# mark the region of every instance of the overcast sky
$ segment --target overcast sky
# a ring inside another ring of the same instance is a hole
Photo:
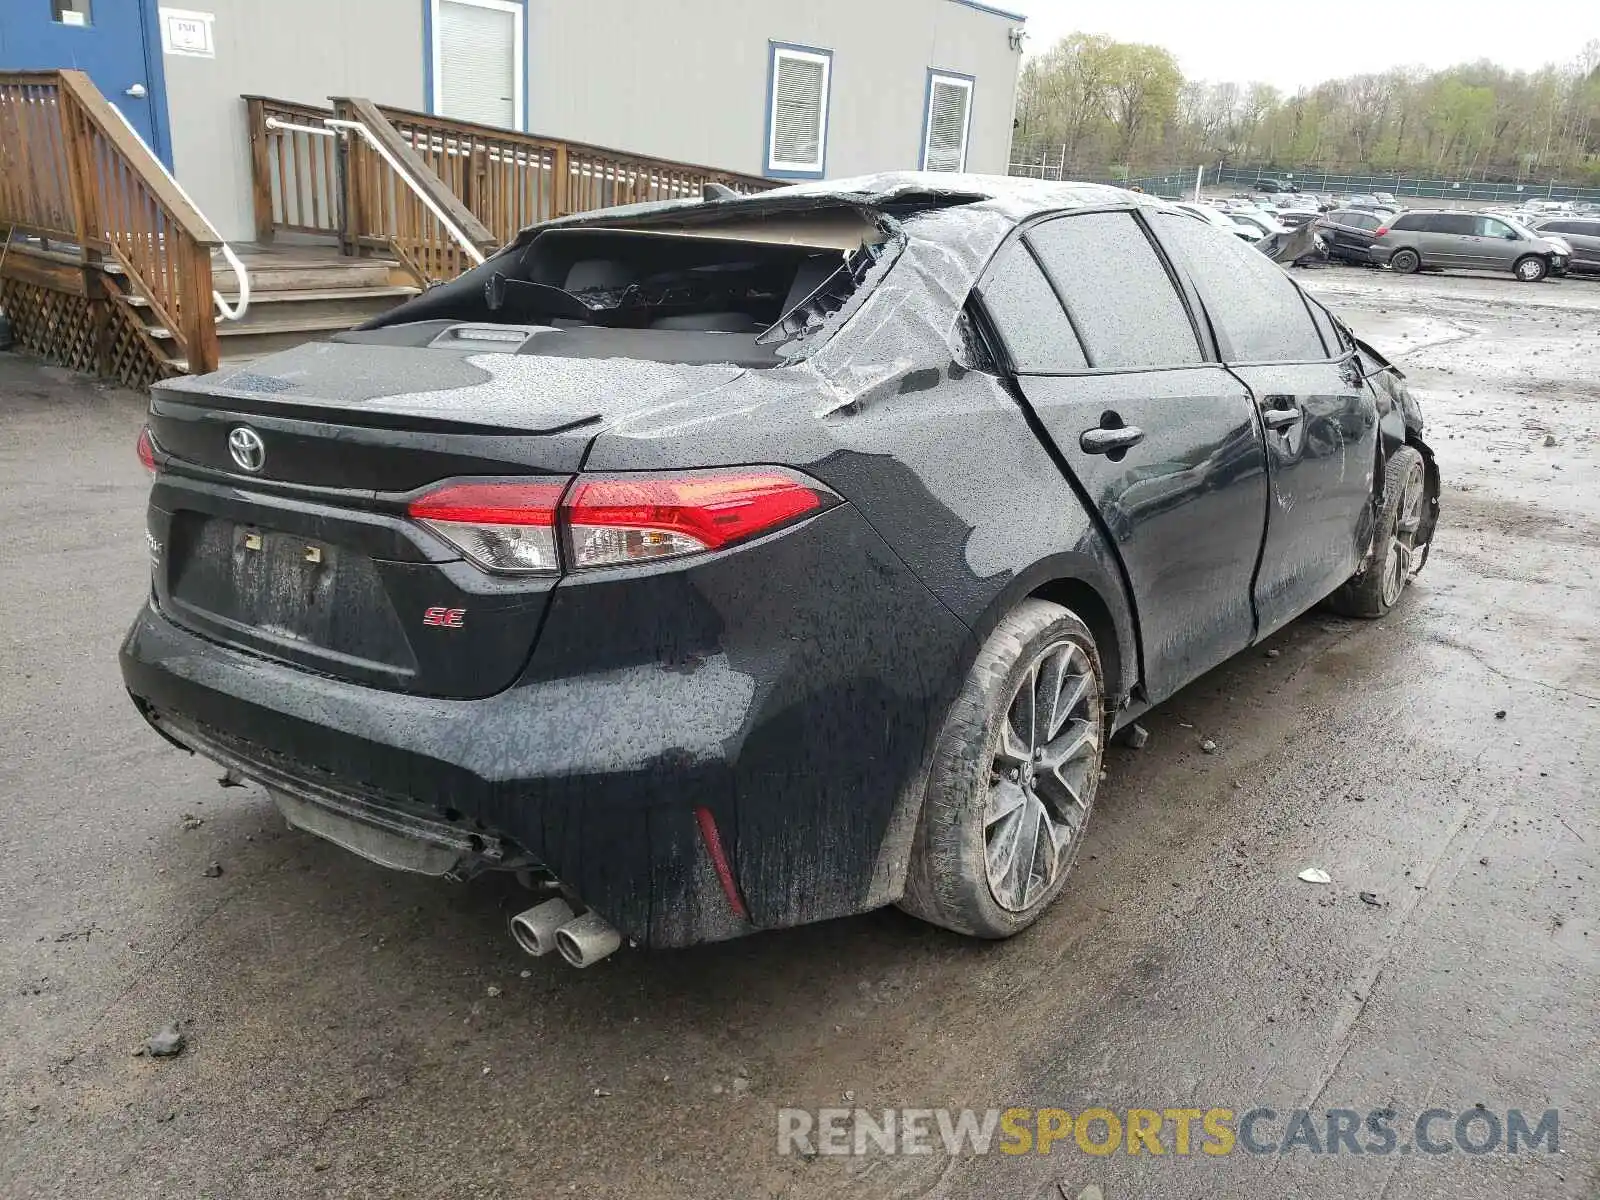
[[[1600,37],[1600,0],[1568,0],[1525,7],[1497,0],[1347,0],[1328,5],[1225,0],[993,0],[999,7],[1027,14],[1028,52],[1037,53],[1073,31],[1105,34],[1117,40],[1159,44],[1175,54],[1186,77],[1218,81],[1265,81],[1288,91],[1332,77],[1379,71],[1412,62],[1434,69],[1487,57],[1513,69],[1532,70],[1548,62],[1573,59],[1587,40]]]

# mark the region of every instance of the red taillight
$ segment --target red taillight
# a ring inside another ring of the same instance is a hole
[[[411,502],[408,507],[409,516],[423,520],[479,524],[553,526],[558,502],[567,483],[563,480],[550,483],[475,483],[447,484]]]
[[[136,443],[136,450],[139,460],[146,470],[154,474],[158,469],[155,446],[148,425],[141,430]]]
[[[566,479],[552,482],[479,482],[446,484],[410,502],[407,513],[427,526],[481,568],[500,573],[550,573],[559,569],[554,529],[557,506],[566,485]]]
[[[1374,231],[1374,237],[1379,238],[1385,236],[1389,231],[1389,227],[1385,226],[1381,226]]]
[[[480,567],[497,573],[552,573],[559,568],[556,533],[560,527],[569,568],[576,569],[621,565],[717,550],[773,530],[837,502],[835,495],[794,473],[773,466],[674,473],[580,478],[563,502],[567,479],[549,482],[471,481],[444,484],[408,503],[408,514],[438,534]]]
[[[744,468],[646,477],[618,477],[580,480],[563,507],[563,523],[567,527],[572,568],[615,565],[719,549],[779,527],[823,507],[829,497],[790,473],[773,468]]]

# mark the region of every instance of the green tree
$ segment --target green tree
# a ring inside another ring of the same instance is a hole
[[[1131,166],[1141,138],[1162,125],[1176,110],[1183,78],[1177,62],[1170,52],[1152,45],[1117,43],[1111,47],[1108,92],[1108,112],[1117,135],[1116,152],[1118,161]]]

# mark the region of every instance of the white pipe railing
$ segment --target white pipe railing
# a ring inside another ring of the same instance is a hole
[[[368,145],[374,149],[399,178],[441,224],[476,266],[486,261],[484,255],[425,191],[405,168],[362,122],[329,117],[323,119],[324,125],[332,128],[321,128],[284,121],[272,116],[265,121],[266,128],[322,136],[333,137],[341,130],[359,134]]]
[[[156,155],[126,116],[116,105],[111,106],[128,130],[143,147],[171,184],[204,223],[207,231],[219,244],[220,251],[234,273],[239,285],[239,295],[235,307],[230,307],[219,291],[213,289],[212,298],[222,319],[232,321],[240,320],[248,311],[250,300],[250,281],[244,265],[192,198]]]

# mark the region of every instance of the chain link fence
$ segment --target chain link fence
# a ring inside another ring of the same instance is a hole
[[[1298,184],[1302,191],[1339,194],[1387,192],[1397,196],[1453,202],[1494,202],[1512,205],[1535,199],[1600,204],[1600,188],[1570,185],[1549,181],[1499,182],[1422,177],[1395,173],[1340,174],[1317,170],[1279,168],[1270,166],[1210,166],[1203,169],[1204,187],[1235,187],[1247,191],[1263,178]],[[1130,186],[1167,198],[1192,197],[1201,168],[1196,164],[1131,168],[1123,164],[1091,165],[1069,161],[1066,146],[1015,145],[1008,169],[1009,175],[1057,181],[1066,180]]]
[[[1064,146],[1046,147],[1019,147],[1014,148],[1008,169],[1008,175],[1054,181],[1098,183],[1137,189],[1170,199],[1192,196],[1199,167],[1194,164],[1165,167],[1129,167],[1122,164],[1091,166],[1068,162]]]
[[[1456,201],[1483,201],[1515,204],[1532,199],[1600,203],[1600,188],[1561,184],[1553,181],[1512,183],[1411,176],[1400,174],[1339,174],[1303,169],[1288,170],[1271,167],[1223,167],[1207,169],[1205,182],[1209,185],[1250,187],[1263,178],[1298,184],[1305,191],[1341,194],[1387,192],[1397,196]]]

